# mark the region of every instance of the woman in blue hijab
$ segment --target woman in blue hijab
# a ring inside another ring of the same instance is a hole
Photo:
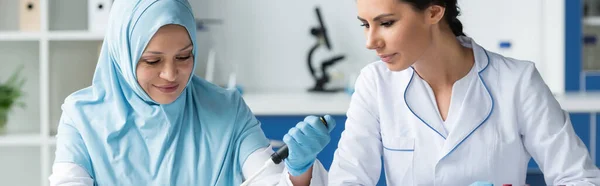
[[[273,151],[260,127],[260,123],[254,116],[236,91],[225,90],[209,83],[193,74],[196,65],[195,20],[188,2],[184,0],[116,0],[112,6],[107,31],[91,86],[76,92],[67,97],[62,107],[63,111],[58,129],[56,155],[52,174],[49,179],[52,185],[238,185],[258,171]],[[336,123],[331,117],[325,116],[330,128],[326,128],[316,117],[310,116],[289,131],[284,140],[289,148],[289,156],[285,163],[270,168],[258,177],[252,185],[326,185],[326,171],[315,158],[329,141],[329,133]]]

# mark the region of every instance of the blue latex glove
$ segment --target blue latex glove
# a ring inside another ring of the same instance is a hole
[[[479,181],[475,182],[469,185],[470,186],[493,186],[493,183],[489,182],[482,181]]]
[[[326,115],[324,117],[327,123],[327,128],[322,122],[319,117],[313,116],[307,116],[303,121],[298,123],[295,127],[291,128],[287,134],[283,137],[283,141],[287,144],[290,153],[285,161],[285,164],[289,172],[293,176],[299,176],[308,170],[313,164],[316,159],[318,153],[322,151],[326,145],[330,142],[330,136],[329,134],[336,125],[335,121],[332,116]]]

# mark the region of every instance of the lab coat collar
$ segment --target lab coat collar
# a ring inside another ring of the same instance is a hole
[[[477,71],[476,77],[470,83],[466,93],[464,102],[456,114],[456,118],[452,132],[447,137],[443,147],[440,160],[452,153],[457,148],[473,133],[479,128],[486,123],[493,111],[494,101],[491,93],[486,83],[481,74],[485,72],[490,63],[490,59],[487,51],[472,40],[472,39],[465,37],[459,37],[459,39],[464,46],[471,47],[474,53],[475,63],[474,67]]]
[[[487,52],[484,48],[479,45],[471,38],[464,36],[458,36],[457,38],[461,44],[465,47],[472,48],[474,55],[475,61],[475,65],[476,71],[480,73],[486,69],[490,61],[489,61]]]
[[[481,77],[481,73],[484,73],[489,64],[489,56],[485,50],[470,38],[462,36],[457,38],[462,45],[473,49],[475,61],[474,67],[476,71],[476,77],[470,83],[463,104],[457,112],[453,112],[457,116],[452,125],[455,126],[449,135],[445,129],[437,111],[436,104],[423,93],[428,92],[424,81],[415,81],[417,75],[412,67],[412,76],[408,83],[404,92],[404,99],[406,104],[409,109],[420,121],[424,125],[433,131],[432,135],[442,138],[445,141],[440,154],[440,160],[454,151],[465,140],[474,132],[487,121],[492,112],[494,103],[493,104],[492,96],[485,82]]]
[[[404,92],[404,100],[406,105],[413,115],[418,118],[420,122],[428,127],[434,133],[430,133],[436,138],[441,137],[444,141],[448,134],[443,125],[443,122],[440,117],[437,110],[435,100],[430,99],[434,95],[425,95],[425,93],[429,94],[433,94],[426,82],[424,81],[414,80],[419,78],[415,71],[411,67],[412,74]]]

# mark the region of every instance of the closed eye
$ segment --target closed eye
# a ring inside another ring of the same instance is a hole
[[[395,22],[396,21],[389,21],[385,22],[382,22],[380,25],[384,27],[388,27],[392,26]]]
[[[183,56],[181,57],[176,57],[177,60],[186,60],[192,57],[190,56]]]
[[[153,60],[149,60],[145,59],[143,61],[148,64],[151,65],[155,64],[161,61],[160,60],[160,59]]]

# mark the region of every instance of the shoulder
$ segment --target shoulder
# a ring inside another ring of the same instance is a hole
[[[491,88],[501,92],[501,94],[512,95],[517,96],[514,98],[521,99],[532,95],[543,96],[547,96],[551,95],[551,92],[541,76],[534,62],[526,60],[515,59],[491,52],[488,51],[490,62],[487,71],[481,74],[486,80],[492,84]]]
[[[74,125],[82,122],[79,120],[86,120],[88,113],[84,112],[87,110],[92,110],[103,111],[102,107],[106,104],[104,100],[105,93],[94,90],[94,88],[90,86],[91,87],[84,88],[74,92],[65,98],[63,103],[61,106],[62,113],[61,117],[63,121],[67,121]],[[98,116],[103,117],[96,113],[89,116]]]
[[[250,126],[258,123],[258,122],[249,108],[244,101],[241,94],[236,90],[223,88],[198,77],[194,77],[193,82],[194,91],[192,91],[192,98],[195,103],[195,112],[200,114],[200,123],[204,123],[206,130],[222,134],[228,133],[239,134],[245,131]]]
[[[219,102],[222,104],[237,104],[241,99],[241,95],[235,90],[226,89],[211,83],[197,76],[193,76],[192,82],[189,82],[193,84],[193,96],[200,99],[197,99],[202,102],[212,102],[214,101]]]
[[[98,96],[95,96],[95,93],[98,93],[93,90],[93,87],[90,86],[76,91],[67,96],[64,100],[63,106],[64,105],[74,105],[80,103],[85,103],[90,102],[95,100],[94,98]]]
[[[504,76],[519,76],[525,73],[532,73],[537,70],[534,62],[526,60],[517,59],[509,57],[503,56],[503,55],[488,51],[486,51],[488,55],[489,59],[489,67],[495,70],[500,73]]]
[[[228,115],[236,115],[241,109],[246,107],[241,95],[237,90],[232,90],[221,87],[211,83],[199,77],[194,76],[191,82],[192,84],[191,96],[195,106],[198,111],[196,111],[204,114],[202,115],[215,115],[219,116]]]

